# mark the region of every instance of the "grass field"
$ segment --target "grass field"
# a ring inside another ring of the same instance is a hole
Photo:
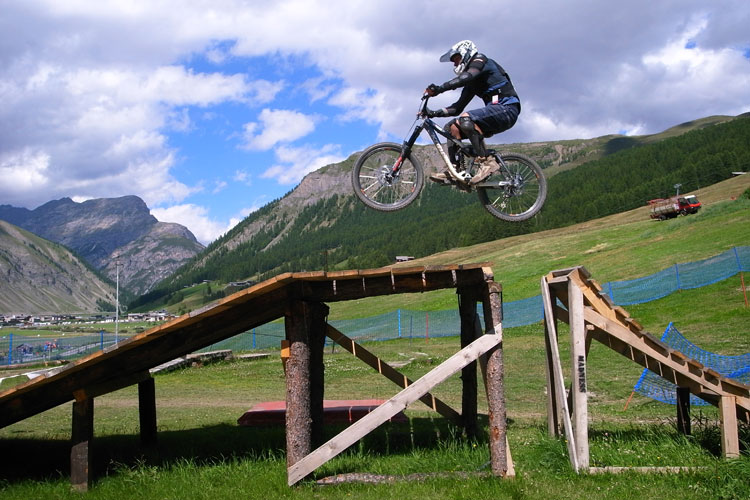
[[[486,476],[488,456],[486,435],[471,441],[419,404],[408,407],[409,424],[387,424],[317,471],[316,478],[349,472],[400,474],[442,473],[389,484],[346,484],[319,487],[310,482],[294,488],[287,488],[283,429],[238,427],[235,420],[256,402],[285,399],[284,371],[276,353],[266,360],[225,362],[156,376],[159,445],[156,453],[141,449],[138,437],[138,397],[134,387],[96,398],[95,451],[96,482],[86,496],[93,499],[312,498],[593,498],[746,498],[750,482],[749,431],[741,428],[742,457],[731,461],[721,460],[717,414],[713,407],[693,407],[693,436],[683,437],[675,431],[675,408],[635,395],[626,412],[623,408],[641,371],[637,365],[594,342],[588,359],[591,465],[624,466],[683,466],[696,468],[679,474],[574,475],[568,464],[565,442],[546,436],[543,328],[539,324],[504,330],[505,373],[509,439],[518,476],[507,482]],[[750,242],[750,200],[730,200],[745,191],[749,180],[739,178],[699,195],[707,206],[697,215],[659,223],[647,220],[637,211],[564,229],[495,242],[433,256],[418,263],[492,262],[496,280],[503,284],[505,301],[539,294],[539,278],[551,270],[584,264],[600,282],[641,277],[677,263],[701,259]],[[0,499],[81,498],[70,491],[68,472],[71,407],[67,404],[0,430]],[[627,308],[631,315],[658,337],[671,320],[689,339],[705,349],[724,354],[750,353],[750,311],[744,305],[739,274],[720,283],[674,294],[660,300]],[[346,353],[328,348],[325,355],[326,399],[389,398],[398,388]],[[407,362],[401,370],[414,380],[458,350],[458,338],[373,342],[366,346],[388,362]],[[331,319],[373,315],[400,307],[428,310],[456,308],[455,293],[437,292],[404,297],[387,297],[332,305]],[[435,395],[460,409],[460,381],[456,375],[435,389]],[[565,358],[567,345],[563,333],[561,349]],[[480,413],[487,410],[480,397]]]

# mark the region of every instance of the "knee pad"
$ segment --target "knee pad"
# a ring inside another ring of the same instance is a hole
[[[487,155],[484,137],[476,129],[473,120],[468,116],[461,116],[458,120],[458,125],[464,136],[468,138],[474,148],[476,155],[483,157]]]
[[[451,161],[454,165],[458,163],[457,154],[457,147],[452,141],[447,141],[447,152],[449,157]],[[450,128],[456,123],[456,119],[452,119],[443,126],[443,131],[451,137],[455,137],[454,136]]]
[[[462,116],[458,118],[458,126],[464,135],[468,138],[474,134],[478,133],[475,128],[475,125],[472,119],[468,116]]]

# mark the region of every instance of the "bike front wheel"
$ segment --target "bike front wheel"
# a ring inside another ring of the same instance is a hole
[[[417,159],[412,156],[401,158],[402,146],[395,143],[379,143],[368,148],[361,154],[352,171],[352,182],[355,194],[368,207],[381,211],[394,211],[404,208],[415,200],[423,188],[424,176],[422,168]]]
[[[499,219],[510,222],[520,222],[531,218],[540,211],[546,199],[547,193],[547,183],[541,168],[534,160],[522,154],[516,153],[502,153],[495,158],[502,167],[477,186],[477,193],[480,201],[488,212]]]

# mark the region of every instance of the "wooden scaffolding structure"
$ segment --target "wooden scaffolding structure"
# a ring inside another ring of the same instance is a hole
[[[498,476],[513,475],[513,469],[507,446],[503,375],[502,324],[502,292],[487,264],[458,265],[324,272],[286,273],[238,292],[204,308],[185,315],[82,359],[0,393],[0,428],[65,403],[72,401],[71,481],[77,490],[87,490],[92,480],[92,457],[90,445],[93,439],[94,398],[136,384],[138,388],[141,439],[145,445],[154,446],[157,440],[155,382],[148,371],[154,367],[279,318],[285,319],[285,334],[289,347],[289,357],[286,364],[286,425],[288,484],[292,485],[307,477],[317,468],[413,402],[419,400],[471,434],[477,431],[477,360],[481,364],[489,410],[489,441],[492,473]],[[411,381],[326,322],[328,303],[389,294],[415,293],[456,288],[459,303],[461,350],[418,380]],[[371,413],[316,449],[322,435],[323,413],[323,348],[326,335],[400,386],[402,390]],[[458,371],[462,372],[462,407],[460,413],[430,394],[431,389]],[[477,314],[477,302],[483,305],[485,331]]]
[[[721,375],[668,346],[646,331],[620,307],[615,306],[583,266],[551,272],[541,279],[541,284],[545,321],[545,341],[547,357],[547,412],[549,433],[558,436],[563,432],[566,439],[571,465],[576,472],[600,472],[598,468],[590,467],[588,437],[588,403],[586,362],[592,340],[596,340],[678,386],[678,422],[689,420],[689,394],[693,394],[719,408],[721,423],[721,444],[724,458],[739,457],[738,418],[750,422],[750,387]],[[570,365],[571,380],[567,393],[558,347],[557,321],[570,324]]]

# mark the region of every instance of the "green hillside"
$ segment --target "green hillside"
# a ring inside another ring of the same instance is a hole
[[[446,251],[396,266],[457,264],[487,262],[492,267],[496,280],[502,284],[504,302],[522,299],[540,294],[539,278],[553,270],[581,265],[586,267],[599,283],[632,279],[648,275],[677,264],[708,258],[736,246],[750,245],[750,175],[743,175],[693,192],[703,202],[703,208],[696,214],[665,221],[656,221],[649,218],[647,206],[567,227],[514,237]],[[456,295],[449,290],[409,296],[410,297],[382,297],[350,302],[332,304],[330,318],[335,319],[369,316],[405,307],[420,310],[438,310],[456,307]]]
[[[216,242],[150,293],[130,305],[131,309],[156,308],[168,303],[184,287],[207,280],[226,282],[250,279],[262,280],[283,272],[324,269],[328,270],[377,267],[392,264],[398,254],[423,257],[453,248],[468,246],[572,225],[644,206],[648,200],[673,194],[675,184],[682,184],[682,192],[698,190],[729,178],[734,171],[748,170],[750,160],[750,119],[742,118],[722,123],[704,122],[690,131],[674,136],[674,131],[664,132],[665,139],[657,141],[650,136],[606,156],[550,177],[548,201],[540,214],[532,220],[515,224],[501,222],[487,214],[474,196],[441,186],[427,185],[418,201],[406,209],[393,213],[380,213],[367,208],[349,195],[334,194],[300,209],[290,223],[280,219],[274,224],[261,224],[279,203],[275,202],[252,214],[232,232],[238,233],[254,223],[260,228],[245,242],[230,245],[232,234]],[[599,144],[614,150],[620,147],[611,145],[611,141]],[[515,149],[527,151],[532,145]]]
[[[3,279],[3,283],[0,287],[0,313],[13,314],[26,314],[94,312],[105,310],[114,310],[115,294],[114,284],[73,252],[60,244],[49,241],[0,219],[0,275]]]

